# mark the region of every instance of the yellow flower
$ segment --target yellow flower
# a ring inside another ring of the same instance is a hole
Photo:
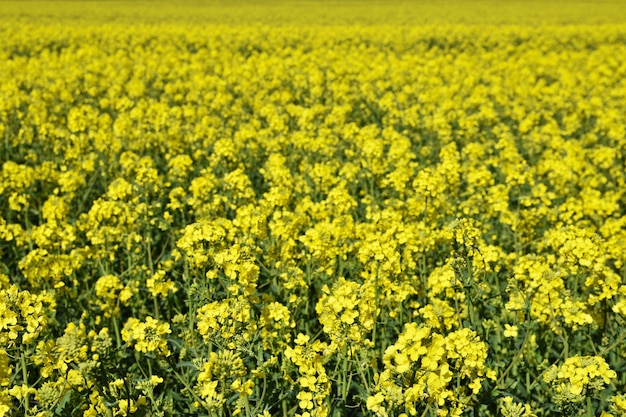
[[[36,389],[25,384],[23,384],[20,386],[15,385],[10,390],[9,388],[8,392],[11,396],[15,397],[18,401],[20,401],[24,398],[36,393]]]
[[[504,332],[503,333],[504,337],[510,338],[514,338],[518,336],[518,326],[514,325],[504,324],[505,328]]]
[[[166,340],[164,336],[172,332],[168,323],[160,322],[148,316],[144,322],[132,317],[127,320],[121,332],[122,339],[130,345],[135,347],[137,351],[146,353],[149,352],[155,352],[169,357],[170,352]]]
[[[500,409],[504,417],[537,417],[531,411],[529,404],[515,403],[513,401],[513,397],[508,396],[503,399],[502,405]]]
[[[566,359],[564,363],[560,366],[553,365],[544,375],[544,380],[550,384],[554,392],[553,399],[555,403],[564,409],[571,405],[582,401],[589,390],[600,390],[613,379],[618,375],[612,370],[603,358],[596,356],[575,356]]]
[[[304,410],[308,410],[313,409],[314,404],[313,403],[313,393],[309,391],[300,391],[297,395],[297,397],[299,401],[299,407]]]
[[[150,292],[154,296],[159,296],[166,297],[170,292],[174,293],[178,291],[178,289],[173,281],[168,279],[164,279],[166,275],[166,271],[159,270],[151,277],[146,280],[146,286]]]

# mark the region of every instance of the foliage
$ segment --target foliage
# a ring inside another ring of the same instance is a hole
[[[140,19],[134,13],[139,3],[102,7],[100,15],[78,4],[57,15],[34,11],[35,19],[0,23],[0,340],[0,416],[346,416],[620,416],[626,414],[625,334],[626,294],[626,27],[620,22],[569,25],[534,22],[527,8],[525,25],[460,23],[462,12],[445,23],[414,25],[420,10],[402,2],[406,20],[399,26],[379,3],[370,14],[341,2],[336,20],[322,23],[320,7],[307,19],[295,16],[298,7],[282,4],[226,23],[228,13],[243,13],[241,5],[194,6],[187,15],[168,3]],[[280,24],[271,25],[272,10],[280,10]],[[206,10],[220,10],[222,22]],[[3,4],[7,17],[16,5]]]

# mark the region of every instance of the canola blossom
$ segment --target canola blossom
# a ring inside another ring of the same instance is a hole
[[[234,2],[230,3],[172,2],[31,2],[33,9],[11,1],[0,5],[0,238],[0,416],[294,416],[303,417],[352,416],[400,417],[417,416],[626,416],[626,26],[620,2],[578,3],[560,14],[560,3],[549,2],[535,10],[520,2],[459,2],[416,4],[409,2]]]

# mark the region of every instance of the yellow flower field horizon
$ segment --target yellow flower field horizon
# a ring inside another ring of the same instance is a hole
[[[139,25],[172,24],[196,25],[201,24],[234,25],[267,24],[274,26],[298,26],[375,25],[379,24],[402,25],[416,25],[449,23],[460,24],[529,25],[533,26],[549,24],[572,25],[623,24],[626,20],[623,10],[626,2],[622,0],[573,1],[559,0],[429,0],[390,0],[174,0],[5,0],[0,5],[0,17],[23,23],[33,22],[39,25],[61,23],[83,25],[109,23]]]
[[[585,416],[626,416],[626,116],[626,2],[380,1],[241,1],[227,2],[177,1],[4,1],[0,7],[0,416],[335,416]]]

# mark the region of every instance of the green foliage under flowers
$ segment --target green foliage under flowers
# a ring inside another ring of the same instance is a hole
[[[555,3],[546,3],[540,11],[518,2],[502,3],[473,26],[484,5],[458,1],[444,4],[382,3],[247,3],[181,3],[38,2],[28,15],[15,2],[0,4],[0,100],[0,416],[237,416],[255,417],[396,416],[626,416],[626,118],[626,25],[615,17],[615,3],[577,4],[555,19]],[[513,11],[523,24],[508,22],[504,10]]]

